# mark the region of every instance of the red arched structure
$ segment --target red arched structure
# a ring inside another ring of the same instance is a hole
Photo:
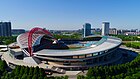
[[[37,40],[34,40],[35,38],[41,35],[47,35],[52,37],[52,34],[48,31],[44,29],[36,27],[37,28],[33,28],[30,32],[29,30],[28,39],[28,51],[31,57],[33,54],[32,44]]]

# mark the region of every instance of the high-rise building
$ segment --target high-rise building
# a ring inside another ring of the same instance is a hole
[[[110,23],[108,22],[103,22],[102,25],[102,35],[108,35],[109,33],[109,29]]]
[[[91,35],[91,24],[89,23],[85,23],[83,26],[83,37],[85,37]]]
[[[11,36],[11,22],[0,22],[0,36]]]

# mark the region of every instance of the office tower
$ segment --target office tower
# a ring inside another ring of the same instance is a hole
[[[0,36],[11,36],[11,22],[0,22]]]
[[[109,33],[109,29],[110,23],[108,22],[103,22],[102,25],[102,35],[108,35]]]
[[[87,23],[86,22],[83,26],[83,37],[85,37],[91,35],[91,24]]]

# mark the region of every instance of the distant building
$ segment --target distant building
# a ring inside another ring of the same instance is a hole
[[[91,30],[91,34],[93,34],[100,35],[101,33],[101,29],[99,28],[92,28]]]
[[[121,29],[122,30],[117,30],[118,34],[121,35],[125,35],[126,32],[131,32],[131,30],[127,30]]]
[[[83,26],[83,37],[85,37],[91,35],[91,24],[87,23],[86,22]]]
[[[135,32],[125,32],[124,35],[135,35]]]
[[[109,33],[109,29],[110,23],[108,22],[103,22],[102,25],[102,35],[108,35]]]
[[[70,34],[77,33],[79,31],[77,30],[50,30],[48,31],[54,34]],[[81,31],[83,30],[78,30]]]
[[[96,33],[96,29],[94,28],[91,29],[91,34],[95,34]]]
[[[115,28],[110,28],[109,30],[109,34],[112,34],[117,35],[118,33],[117,34],[117,29]]]
[[[140,35],[140,33],[138,29],[130,29],[132,30],[126,29],[119,29],[121,30],[117,30],[118,35]]]
[[[11,22],[0,22],[0,36],[11,36]]]
[[[140,35],[140,32],[127,32],[125,33],[123,34],[125,35]]]
[[[12,29],[12,35],[18,35],[26,32],[25,31],[24,29],[23,29]]]
[[[131,32],[138,32],[138,29],[131,29]]]

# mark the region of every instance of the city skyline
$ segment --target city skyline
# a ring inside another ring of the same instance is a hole
[[[139,20],[140,16],[138,15],[140,14],[139,7],[140,1],[136,0],[135,1],[131,0],[69,0],[71,1],[63,0],[40,0],[42,1],[36,0],[29,0],[31,1],[25,0],[11,0],[13,1],[6,0],[2,0],[0,4],[1,13],[0,18],[1,21],[11,21],[12,23],[12,29],[15,28],[21,28],[29,30],[30,29],[37,26],[48,29],[53,30],[51,29],[58,30],[68,30],[81,29],[83,24],[85,23],[89,23],[92,24],[92,28],[101,28],[103,20],[104,21],[109,21],[111,24],[110,28],[127,29],[140,29],[140,25]]]

